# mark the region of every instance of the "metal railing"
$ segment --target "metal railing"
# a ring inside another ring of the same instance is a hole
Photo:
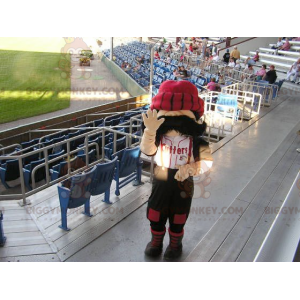
[[[99,156],[99,146],[95,143],[88,143],[89,137],[102,134],[104,138],[106,132],[113,133],[113,153],[116,153],[116,145],[117,135],[122,135],[126,136],[126,147],[136,145],[131,143],[131,139],[134,138],[140,140],[142,137],[132,134],[132,128],[130,128],[130,133],[123,132],[106,127],[99,128],[89,127],[83,129],[93,130],[79,135],[45,147],[41,147],[30,152],[18,154],[11,154],[0,156],[0,160],[4,159],[7,160],[18,160],[19,170],[20,176],[21,194],[0,195],[0,199],[11,199],[22,198],[21,206],[29,204],[26,198],[56,183],[82,171],[106,159],[104,151],[105,143],[105,139],[102,138],[102,157]],[[31,174],[32,186],[34,188],[30,191],[26,192],[23,170],[23,162],[24,158],[37,154],[43,154],[45,161],[34,168]],[[68,174],[63,176],[56,180],[50,181],[50,175],[49,165],[61,159],[67,159]],[[85,150],[85,167],[72,171],[71,166],[70,157],[81,150]],[[48,150],[55,147],[66,145],[67,151],[65,153],[48,161]],[[35,179],[35,175],[38,169],[45,168],[46,176],[46,182],[43,186],[36,187]],[[90,164],[89,161],[89,148],[96,145],[97,161]],[[83,137],[85,141],[83,146],[71,151],[70,143]],[[70,128],[66,129],[58,129],[58,131],[74,130],[78,130],[78,128]],[[22,147],[18,144],[15,144],[4,148],[6,149],[13,148],[17,146]],[[133,122],[128,121],[129,126],[134,127]],[[29,149],[34,146],[26,148]],[[24,151],[26,149],[20,149]]]
[[[266,106],[270,106],[272,101],[276,99],[278,94],[278,86],[273,84],[268,84],[257,82],[251,81],[247,81],[245,82],[239,82],[222,88],[222,92],[239,94],[237,93],[252,93],[257,95],[261,95],[261,105]]]
[[[260,94],[246,91],[239,91],[241,90],[231,88],[231,86],[227,86],[229,87],[223,87],[221,93],[217,92],[210,92],[205,94],[201,94],[202,99],[209,103],[209,108],[213,107],[211,106],[213,102],[213,98],[218,98],[220,94],[227,95],[233,95],[237,97],[238,107],[240,111],[238,118],[242,120],[248,120],[259,114],[260,110],[262,96]],[[216,105],[220,106],[220,104]]]

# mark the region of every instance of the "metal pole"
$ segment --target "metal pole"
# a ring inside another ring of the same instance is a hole
[[[151,58],[150,63],[150,96],[152,100],[152,96],[153,80],[153,71],[154,55],[154,45],[151,49],[150,60]]]
[[[111,37],[110,53],[110,60],[113,61],[113,37]]]
[[[24,179],[23,168],[22,163],[22,159],[20,156],[18,159],[19,165],[20,179],[21,187],[22,197],[23,201],[20,201],[18,202],[20,206],[24,206],[32,204],[29,202],[31,201],[26,200],[26,195]]]

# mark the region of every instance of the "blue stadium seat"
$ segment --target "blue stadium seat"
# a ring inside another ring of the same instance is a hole
[[[61,224],[59,227],[67,231],[71,230],[67,226],[67,210],[70,209],[79,207],[85,205],[84,214],[90,217],[92,216],[90,213],[90,206],[91,188],[93,180],[95,175],[96,168],[95,166],[88,171],[81,174],[75,175],[68,179],[62,182],[58,187],[58,192],[61,210]]]
[[[92,182],[91,190],[91,194],[92,196],[101,195],[99,194],[105,193],[104,200],[102,200],[106,203],[111,204],[110,199],[110,189],[112,181],[114,176],[117,160],[115,157],[112,161],[104,163],[98,164],[96,166],[95,175]]]
[[[19,167],[19,163],[18,160],[6,160],[5,162],[1,164],[0,169],[0,178],[2,183],[6,189],[9,189],[10,188],[7,183],[8,182],[16,179],[20,177]]]
[[[117,152],[111,156],[118,159],[116,166],[116,170],[114,178],[116,182],[116,189],[115,193],[118,197],[120,194],[120,189],[129,183],[134,180],[134,186],[140,185],[142,184],[141,180],[142,168],[142,162],[140,159],[140,150],[139,146],[134,148],[127,148]],[[122,181],[119,180],[125,177]]]

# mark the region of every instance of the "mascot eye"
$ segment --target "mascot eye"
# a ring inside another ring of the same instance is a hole
[[[72,54],[71,55],[76,53],[75,49],[73,48],[69,48],[67,51],[68,54]]]

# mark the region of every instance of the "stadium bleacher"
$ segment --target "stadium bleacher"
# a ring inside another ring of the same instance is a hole
[[[291,45],[290,51],[285,51],[273,49],[271,48],[276,44],[269,44],[269,48],[265,47],[258,47],[259,55],[260,59],[255,65],[260,66],[265,63],[267,66],[274,65],[278,72],[287,73],[290,69],[292,64],[297,61],[300,56],[300,41],[288,41]],[[249,55],[241,55],[241,59],[245,60],[249,57],[253,57],[256,52],[254,51],[249,51]]]

